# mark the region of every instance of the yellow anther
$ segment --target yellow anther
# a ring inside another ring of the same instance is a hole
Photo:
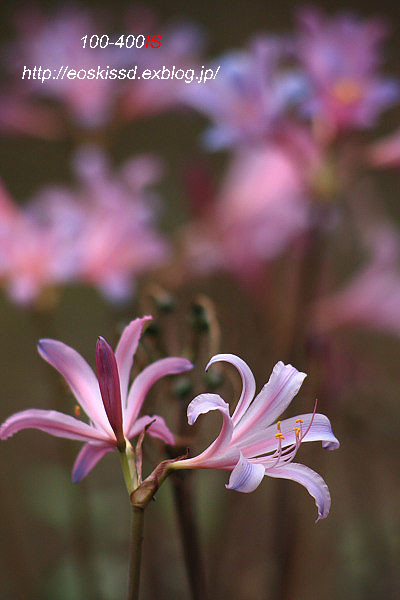
[[[304,420],[300,418],[296,420],[296,423],[304,423]]]
[[[277,428],[280,433],[281,430],[281,421],[278,421],[277,424]]]
[[[280,439],[284,440],[285,438],[285,436],[280,432],[278,433],[274,436],[278,439]]]
[[[81,407],[79,405],[75,405],[74,409],[74,413],[76,417],[80,417],[81,415]]]
[[[294,427],[293,430],[295,432],[296,436],[300,436],[301,431],[300,427]]]

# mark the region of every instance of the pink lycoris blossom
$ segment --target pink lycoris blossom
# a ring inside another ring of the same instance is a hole
[[[206,368],[218,361],[225,361],[234,365],[239,371],[243,386],[241,395],[235,410],[231,417],[229,406],[218,394],[201,394],[190,403],[187,410],[189,424],[193,424],[199,416],[212,410],[220,410],[223,420],[223,425],[220,433],[216,440],[198,456],[181,460],[174,464],[173,468],[207,469],[211,468],[232,471],[226,488],[244,492],[251,492],[257,488],[265,475],[278,478],[290,479],[303,485],[314,498],[318,509],[318,520],[327,516],[330,508],[330,495],[327,485],[319,475],[304,465],[292,462],[300,446],[303,441],[321,441],[324,448],[332,450],[338,448],[339,443],[333,433],[328,418],[321,414],[305,414],[274,423],[296,395],[306,375],[298,371],[292,366],[278,362],[275,366],[268,382],[255,397],[256,385],[254,377],[248,365],[239,357],[229,354],[219,354],[212,358]]]
[[[190,370],[193,366],[187,359],[174,357],[161,359],[144,368],[129,387],[129,378],[134,357],[144,325],[151,317],[146,317],[133,320],[124,330],[114,353],[104,338],[99,338],[96,350],[96,358],[98,378],[80,354],[70,347],[58,341],[47,339],[39,340],[38,349],[41,356],[62,374],[79,404],[88,416],[89,424],[72,416],[51,410],[29,409],[12,415],[0,426],[0,438],[4,440],[21,430],[31,428],[38,429],[55,436],[78,440],[85,442],[75,462],[72,473],[73,482],[77,482],[84,478],[103,456],[117,447],[126,440],[132,439],[151,423],[147,433],[169,444],[174,444],[174,437],[161,416],[139,416],[145,398],[152,385],[162,377]]]
[[[359,326],[400,335],[400,237],[391,225],[386,225],[376,226],[368,232],[368,240],[371,250],[371,258],[340,290],[322,298],[317,303],[315,307],[314,326],[319,333],[326,333],[343,326]]]
[[[286,249],[294,239],[302,233],[308,225],[308,204],[306,183],[304,177],[305,171],[284,148],[269,145],[244,148],[236,153],[230,165],[221,190],[214,203],[203,217],[190,226],[186,236],[189,268],[199,272],[204,272],[221,269],[231,271],[247,282],[257,280],[261,270],[265,268],[265,262],[274,258]]]
[[[399,97],[398,83],[379,74],[378,70],[381,60],[381,51],[380,46],[387,34],[387,27],[379,20],[361,20],[348,13],[328,18],[316,9],[303,9],[299,15],[299,29],[297,39],[296,55],[309,77],[311,84],[310,98],[307,102],[306,111],[334,132],[357,128],[367,128],[373,125],[382,111],[392,105]]]
[[[183,99],[188,104],[211,118],[213,125],[205,137],[206,144],[213,149],[234,145],[265,141],[281,130],[283,117],[287,111],[302,95],[302,79],[297,72],[288,71],[284,72],[279,71],[279,64],[285,53],[285,44],[276,38],[264,36],[253,40],[247,50],[230,53],[217,60],[213,66],[214,72],[220,67],[217,76],[200,88],[189,86],[182,91]]]

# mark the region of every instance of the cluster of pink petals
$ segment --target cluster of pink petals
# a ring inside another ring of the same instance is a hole
[[[278,478],[290,479],[303,485],[314,498],[318,509],[318,520],[327,516],[330,508],[330,495],[327,485],[319,475],[306,466],[292,462],[303,441],[321,441],[324,448],[332,450],[339,447],[339,443],[333,433],[328,418],[321,414],[305,414],[287,419],[274,424],[282,412],[287,408],[298,391],[306,375],[298,371],[292,366],[278,362],[275,366],[268,382],[257,395],[255,379],[248,365],[239,357],[229,354],[219,354],[212,358],[206,368],[218,361],[225,361],[234,365],[240,373],[243,386],[241,395],[235,410],[231,417],[229,406],[218,394],[200,394],[190,404],[187,411],[189,424],[193,424],[200,415],[216,409],[221,413],[223,420],[221,432],[215,441],[198,456],[182,460],[174,464],[174,468],[206,469],[211,468],[232,471],[226,488],[244,492],[250,492],[256,489],[265,475]]]
[[[305,176],[305,171],[286,149],[277,145],[265,145],[252,148],[243,148],[235,154],[231,162],[222,187],[215,201],[204,215],[190,226],[186,234],[186,241],[189,267],[198,272],[206,272],[214,270],[227,270],[233,272],[243,281],[250,282],[257,279],[266,262],[274,258],[284,251],[308,226],[308,212],[309,206]]]
[[[151,422],[148,433],[163,440],[166,444],[174,444],[174,437],[161,416],[139,416],[145,398],[152,385],[162,377],[191,370],[192,365],[187,359],[172,357],[161,359],[147,366],[129,385],[130,373],[134,357],[144,325],[152,317],[144,317],[132,321],[124,330],[114,353],[103,338],[99,339],[96,356],[98,371],[98,378],[81,355],[70,347],[58,341],[47,339],[39,340],[38,349],[41,356],[62,374],[77,401],[89,419],[88,423],[66,414],[51,410],[29,409],[12,415],[0,426],[0,439],[5,439],[24,429],[32,428],[41,430],[52,435],[85,442],[74,464],[72,475],[73,481],[77,482],[84,478],[105,454],[115,449],[119,442],[119,434],[128,441],[136,436]]]
[[[159,265],[167,256],[167,245],[157,232],[153,223],[158,198],[147,188],[159,177],[160,168],[158,162],[149,157],[141,157],[128,161],[116,175],[112,172],[102,152],[96,148],[83,148],[77,155],[74,162],[80,184],[74,189],[52,187],[42,191],[25,208],[13,210],[14,217],[5,221],[0,229],[0,271],[6,288],[14,301],[28,305],[36,300],[46,288],[72,282],[83,282],[96,287],[112,301],[123,301],[130,297],[136,277]]]
[[[394,80],[382,76],[378,71],[381,61],[381,45],[387,34],[387,28],[380,20],[372,19],[363,21],[350,14],[340,14],[334,17],[327,17],[318,10],[311,8],[300,11],[298,22],[299,27],[296,42],[296,54],[311,84],[311,88],[307,111],[334,131],[371,127],[381,112],[393,104],[399,97],[399,86]]]
[[[382,225],[374,228],[369,234],[369,242],[371,249],[371,256],[368,262],[338,291],[321,299],[315,307],[314,328],[321,333],[326,333],[344,326],[360,326],[390,333],[400,334],[400,239],[398,234],[390,225]]]

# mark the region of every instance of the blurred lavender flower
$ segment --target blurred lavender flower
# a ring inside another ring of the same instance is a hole
[[[89,424],[69,415],[50,410],[30,409],[12,415],[0,427],[0,438],[4,440],[21,430],[31,428],[38,429],[55,436],[86,442],[74,463],[72,475],[74,483],[82,480],[106,453],[111,451],[135,437],[150,423],[149,434],[160,439],[169,444],[174,444],[174,437],[161,416],[145,416],[138,418],[147,393],[156,381],[165,376],[188,371],[193,367],[187,359],[171,357],[158,360],[147,367],[137,376],[129,388],[129,379],[134,357],[144,325],[152,317],[144,317],[132,321],[124,330],[114,353],[104,338],[99,338],[96,350],[96,358],[98,373],[98,379],[88,364],[80,354],[70,347],[56,340],[42,339],[38,345],[39,354],[63,375],[77,401],[89,418]]]
[[[223,418],[223,426],[217,439],[199,455],[193,458],[184,459],[171,465],[172,469],[201,469],[212,468],[232,471],[226,488],[244,492],[251,492],[257,488],[265,475],[272,477],[290,479],[303,485],[314,498],[318,509],[318,520],[327,516],[330,508],[330,494],[324,480],[316,473],[306,466],[292,462],[300,446],[303,441],[321,441],[324,448],[332,450],[339,447],[339,443],[333,433],[328,418],[321,414],[306,414],[273,423],[289,405],[299,389],[306,375],[298,371],[290,365],[285,365],[281,362],[276,363],[269,381],[255,397],[256,386],[253,374],[247,364],[237,356],[229,354],[219,354],[212,358],[206,368],[218,361],[225,361],[234,365],[240,373],[243,389],[234,413],[230,416],[229,405],[217,394],[200,394],[190,404],[187,411],[189,424],[193,424],[199,416],[212,410],[220,411]]]
[[[315,327],[318,332],[325,333],[342,326],[361,326],[394,334],[400,334],[400,273],[399,269],[400,255],[400,237],[390,224],[385,224],[369,229],[367,239],[370,247],[371,257],[369,261],[341,290],[320,300],[315,307]]]
[[[311,8],[300,11],[298,22],[297,49],[296,54],[310,80],[311,87],[310,96],[304,107],[307,114],[335,132],[356,128],[367,128],[374,125],[381,112],[394,104],[399,97],[399,84],[392,79],[381,76],[378,71],[381,60],[381,44],[387,34],[387,28],[380,20],[372,19],[363,21],[350,14],[342,14],[332,18],[325,17],[318,9]]]
[[[213,126],[207,133],[205,137],[206,144],[213,150],[237,144],[264,141],[280,130],[285,113],[301,99],[304,93],[304,80],[302,75],[294,70],[278,71],[281,61],[287,54],[287,43],[272,37],[265,36],[253,39],[247,51],[232,52],[215,61],[214,69],[220,66],[217,77],[202,86],[189,86],[183,90],[183,101],[208,116],[213,122]]]

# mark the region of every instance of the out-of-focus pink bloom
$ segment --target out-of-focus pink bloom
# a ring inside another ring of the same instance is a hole
[[[369,159],[372,164],[377,167],[400,167],[400,130],[398,130],[386,138],[377,142],[369,149],[368,156]]]
[[[74,463],[72,475],[73,481],[77,482],[84,478],[103,456],[117,447],[126,440],[132,439],[151,423],[148,431],[150,435],[162,439],[165,443],[174,444],[174,438],[161,416],[145,416],[138,418],[147,393],[154,383],[164,376],[189,371],[193,365],[186,359],[173,357],[161,359],[148,366],[137,376],[129,388],[129,377],[134,357],[144,325],[151,317],[144,317],[133,321],[126,327],[114,352],[103,338],[99,338],[96,351],[98,379],[83,357],[73,349],[59,341],[47,339],[40,340],[38,347],[40,355],[63,375],[77,401],[87,415],[90,424],[68,415],[52,410],[29,409],[12,415],[0,426],[0,438],[4,440],[21,430],[31,428],[38,429],[55,436],[86,442]]]
[[[183,90],[183,100],[190,105],[206,115],[213,121],[213,127],[207,132],[205,142],[213,149],[244,143],[251,143],[263,141],[280,131],[284,114],[303,94],[303,78],[295,71],[278,72],[278,67],[284,52],[283,43],[275,38],[265,36],[253,40],[248,50],[240,52],[234,52],[224,56],[215,62],[214,69],[220,66],[217,76],[202,86],[189,86]]]
[[[315,307],[315,321],[314,325],[317,332],[325,333],[342,326],[360,326],[400,335],[400,273],[399,269],[400,247],[400,238],[391,226],[386,226],[376,227],[369,236],[369,242],[372,249],[372,256],[368,263],[339,291],[320,300]]]
[[[147,188],[159,177],[160,165],[154,159],[145,156],[127,161],[117,174],[112,173],[105,156],[98,148],[86,147],[75,156],[75,167],[80,183],[76,190],[50,189],[42,193],[37,200],[37,213],[47,215],[56,223],[68,222],[70,227],[74,231],[73,250],[76,258],[74,278],[96,286],[112,301],[123,301],[131,295],[133,279],[144,272],[159,265],[167,256],[167,245],[154,228],[153,223],[157,197]]]
[[[130,160],[115,175],[111,170],[103,153],[98,149],[86,147],[76,154],[75,167],[80,184],[74,189],[52,187],[43,190],[21,209],[15,208],[10,218],[0,220],[0,273],[11,298],[19,304],[29,305],[36,301],[44,289],[62,284],[82,281],[95,286],[113,302],[126,301],[131,295],[136,278],[164,261],[168,253],[167,244],[157,232],[153,223],[158,198],[148,188],[159,177],[160,165],[154,159],[145,156]],[[0,212],[10,213],[10,202],[2,201],[0,192]]]
[[[272,477],[290,479],[301,483],[315,499],[318,510],[318,520],[327,516],[330,508],[330,495],[326,484],[319,475],[304,465],[292,462],[300,446],[303,441],[322,441],[323,447],[331,450],[338,448],[339,443],[333,433],[328,418],[321,414],[305,414],[274,423],[281,413],[287,408],[298,391],[306,375],[298,371],[292,366],[278,362],[275,366],[268,382],[255,397],[256,386],[253,374],[247,364],[237,356],[229,354],[219,354],[212,358],[206,368],[217,361],[225,361],[234,365],[239,371],[243,386],[241,396],[231,417],[229,406],[218,394],[201,394],[190,403],[187,411],[189,424],[193,424],[199,416],[212,410],[220,411],[223,418],[223,425],[220,434],[214,442],[198,456],[173,463],[172,468],[208,469],[212,468],[232,471],[226,488],[244,492],[251,492],[257,488],[265,475]]]
[[[21,305],[29,305],[36,301],[44,289],[64,283],[69,280],[74,269],[74,264],[71,256],[66,251],[66,240],[59,236],[59,232],[39,226],[22,213],[19,218],[0,235],[0,262],[3,266],[3,276],[6,281],[6,289],[12,300]]]
[[[0,193],[0,275],[9,295],[14,302],[23,305],[29,305],[36,301],[44,289],[64,283],[70,279],[74,270],[76,262],[73,253],[73,239],[64,224],[60,222],[57,228],[51,223],[39,222],[33,214],[14,205],[5,190],[1,188]]]
[[[378,72],[381,57],[380,46],[387,34],[387,29],[381,21],[374,19],[363,21],[349,14],[344,14],[331,18],[326,17],[316,9],[305,9],[299,13],[299,29],[297,39],[297,57],[310,78],[311,85],[310,98],[306,104],[306,112],[320,121],[324,125],[335,132],[355,128],[367,128],[373,125],[381,112],[393,104],[399,98],[399,88],[396,81],[381,76]]]
[[[266,261],[273,259],[286,248],[295,237],[301,234],[308,225],[308,202],[306,190],[305,172],[286,151],[276,145],[242,149],[236,154],[229,169],[221,191],[214,204],[204,218],[190,227],[186,236],[189,267],[199,272],[220,269],[233,271],[244,280],[250,281],[256,278]]]

